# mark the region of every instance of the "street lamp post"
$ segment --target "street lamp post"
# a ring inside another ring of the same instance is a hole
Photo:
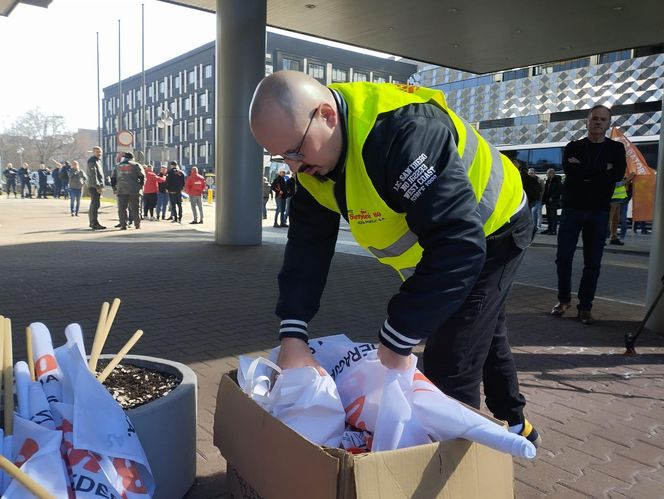
[[[168,129],[173,123],[173,119],[167,109],[164,109],[160,115],[160,117],[157,121],[157,128],[163,128],[163,145],[161,157],[161,162],[163,167],[164,162],[164,158],[166,151],[167,145]]]
[[[23,147],[19,147],[16,152],[19,154],[19,159],[20,157],[19,163],[21,168],[23,166],[23,162],[22,155],[25,149]]]

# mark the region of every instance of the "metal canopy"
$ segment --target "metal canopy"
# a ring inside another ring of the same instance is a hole
[[[487,0],[267,0],[267,25],[401,56],[420,61],[477,73],[484,73],[569,59],[588,55],[662,43],[664,39],[664,0],[560,0],[556,1],[534,0],[491,1]],[[161,0],[212,12],[216,9],[216,0]]]

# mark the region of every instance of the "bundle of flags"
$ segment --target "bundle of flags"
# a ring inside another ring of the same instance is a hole
[[[3,471],[0,480],[0,490],[3,498],[61,497],[76,498],[121,498],[134,499],[151,497],[156,486],[146,457],[134,428],[123,410],[100,382],[110,373],[107,368],[100,376],[96,377],[96,364],[119,304],[117,298],[109,312],[109,304],[104,302],[90,361],[87,361],[81,326],[71,323],[65,330],[66,344],[54,349],[50,332],[43,323],[33,323],[26,329],[27,362],[19,361],[13,366],[11,320],[0,316],[0,331],[4,380],[4,427],[0,434],[0,467]],[[123,350],[127,352],[143,332],[138,331]],[[14,384],[17,404],[14,408]],[[118,355],[112,362],[119,363]]]

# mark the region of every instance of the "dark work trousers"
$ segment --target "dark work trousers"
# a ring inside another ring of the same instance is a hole
[[[580,232],[583,240],[583,247],[584,267],[578,293],[579,304],[577,308],[581,310],[591,310],[599,276],[605,240],[607,236],[609,212],[605,211],[570,209],[565,208],[562,213],[558,233],[558,245],[556,259],[558,282],[558,300],[562,303],[569,303],[571,299],[571,276],[573,259]]]
[[[25,197],[30,198],[32,197],[32,187],[30,182],[28,181],[22,181],[21,184],[21,198]],[[27,194],[26,192],[27,189]]]
[[[557,233],[558,223],[558,215],[557,211],[558,203],[546,203],[547,220],[548,228],[549,232]]]
[[[133,222],[135,228],[140,228],[139,197],[139,193],[134,194],[117,194],[119,221],[122,227],[127,227],[128,219]]]
[[[182,221],[182,196],[180,192],[169,192],[169,196],[171,211],[172,215],[176,221]]]
[[[38,189],[38,193],[37,197],[46,199],[47,197],[46,193],[47,189],[47,184],[44,184],[40,183]]]
[[[476,408],[480,408],[480,382],[483,381],[486,404],[496,418],[507,421],[510,426],[524,422],[523,409],[526,399],[520,394],[516,368],[507,336],[505,306],[517,269],[533,236],[533,226],[530,208],[526,205],[515,215],[510,223],[497,234],[487,237],[487,252],[485,264],[470,294],[460,308],[428,339],[423,357],[425,375],[447,395]]]
[[[147,218],[148,214],[152,217],[154,217],[154,209],[157,204],[157,199],[158,197],[156,192],[154,193],[150,193],[144,194],[143,199],[143,214],[144,218]]]
[[[98,212],[100,205],[100,194],[95,187],[90,187],[88,190],[91,199],[89,209],[89,217],[90,227],[97,225],[99,225],[98,218]]]

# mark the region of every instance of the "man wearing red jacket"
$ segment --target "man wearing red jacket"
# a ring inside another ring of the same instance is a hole
[[[145,165],[145,182],[143,190],[144,198],[144,209],[143,218],[146,219],[150,214],[150,220],[154,220],[154,210],[157,204],[158,184],[165,182],[166,178],[156,175],[153,170],[153,165]]]
[[[205,178],[199,174],[197,167],[192,167],[190,175],[187,178],[185,185],[185,191],[189,196],[194,220],[189,224],[203,224],[202,194],[205,189]],[[198,218],[197,215],[197,210],[198,212]]]

